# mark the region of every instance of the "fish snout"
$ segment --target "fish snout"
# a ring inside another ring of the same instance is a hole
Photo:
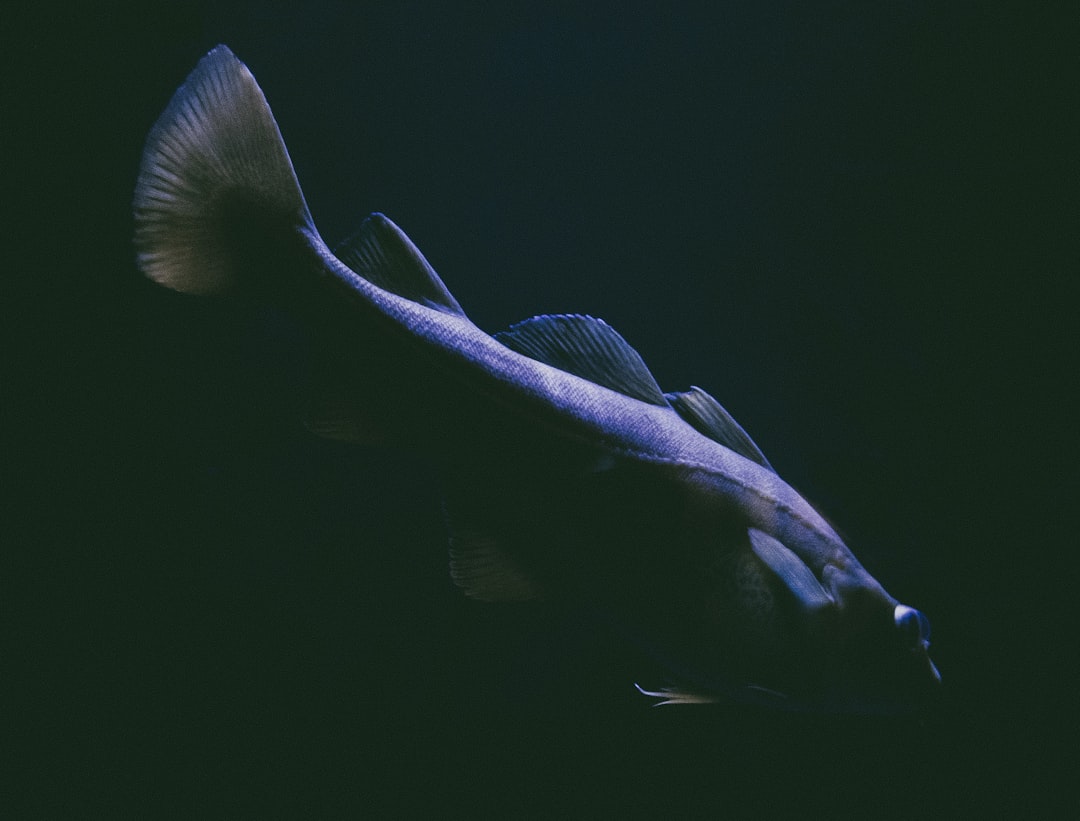
[[[897,636],[912,658],[912,667],[914,675],[925,693],[932,694],[937,691],[941,683],[941,675],[931,659],[929,653],[931,629],[929,619],[920,611],[905,604],[897,604],[894,609],[894,624]]]

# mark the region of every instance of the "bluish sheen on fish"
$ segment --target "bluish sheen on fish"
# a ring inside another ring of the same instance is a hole
[[[403,232],[381,213],[368,216],[353,235],[331,250],[316,230],[275,120],[252,74],[224,45],[204,56],[149,133],[134,197],[137,262],[149,278],[176,291],[255,301],[289,311],[308,332],[315,355],[310,409],[303,421],[313,434],[341,441],[397,447],[431,462],[444,484],[450,576],[467,597],[502,603],[544,598],[604,614],[669,667],[674,686],[637,686],[667,704],[738,700],[798,709],[907,709],[921,704],[941,680],[929,656],[929,622],[921,612],[896,600],[865,570],[828,522],[778,474],[753,441],[717,400],[700,388],[664,393],[638,353],[611,326],[593,317],[569,314],[535,316],[492,336],[473,324],[428,262]]]

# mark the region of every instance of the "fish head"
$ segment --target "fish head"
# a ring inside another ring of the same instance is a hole
[[[671,630],[651,643],[667,651],[660,660],[675,682],[675,687],[652,694],[664,696],[664,703],[747,702],[789,710],[872,714],[913,712],[929,705],[939,690],[941,678],[929,655],[930,621],[920,610],[897,601],[860,567],[853,573],[836,574],[827,569],[821,582],[794,554],[785,555],[785,562],[761,547],[763,536],[750,530],[744,540],[728,535],[707,566],[695,595],[697,626],[676,637]]]
[[[844,548],[820,563],[805,543],[789,545],[749,523],[741,510],[721,499],[706,482],[658,482],[642,467],[621,465],[576,487],[567,527],[553,543],[572,546],[574,577],[583,581],[579,597],[597,602],[616,631],[659,665],[641,684],[669,683],[684,701],[748,701],[782,708],[815,711],[871,713],[912,711],[932,699],[941,679],[929,657],[930,625],[926,615],[890,595]]]
[[[922,707],[937,693],[941,678],[929,656],[930,621],[922,612],[893,598],[853,557],[846,568],[827,563],[821,572],[821,588],[826,594],[807,603],[805,592],[774,571],[780,598],[786,603],[793,630],[804,636],[817,672],[806,694],[828,709],[852,712],[904,712]]]
[[[818,692],[808,694],[825,708],[844,712],[881,713],[909,712],[927,706],[939,691],[941,676],[929,655],[930,637],[930,621],[922,612],[887,596],[875,594],[862,603],[840,607],[832,617],[836,624],[817,640],[817,654],[821,661],[821,672],[815,684]]]

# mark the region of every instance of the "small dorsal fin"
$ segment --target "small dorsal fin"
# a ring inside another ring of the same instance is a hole
[[[460,316],[466,315],[432,267],[403,231],[384,215],[376,212],[367,217],[358,230],[335,249],[334,254],[354,272],[376,285],[397,295],[442,312]]]
[[[650,404],[667,406],[667,400],[639,354],[611,326],[599,319],[582,315],[541,315],[516,324],[507,330],[495,335],[496,340],[516,352]]]
[[[696,386],[692,386],[689,391],[665,394],[666,398],[683,419],[704,435],[770,470],[776,472],[757,446],[740,426],[715,398]]]

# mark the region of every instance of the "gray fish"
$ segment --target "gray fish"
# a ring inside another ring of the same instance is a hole
[[[929,623],[919,611],[896,600],[866,571],[826,520],[777,473],[753,441],[716,400],[700,388],[665,393],[628,342],[602,320],[580,315],[539,315],[492,336],[473,324],[427,261],[401,230],[382,214],[370,215],[355,233],[331,252],[314,225],[277,125],[253,75],[221,45],[205,56],[173,98],[148,136],[134,197],[137,262],[147,277],[179,292],[236,297],[287,308],[310,331],[319,364],[307,426],[318,436],[361,443],[388,442],[430,460],[444,480],[450,576],[468,597],[493,603],[539,599],[573,603],[609,617],[667,664],[676,686],[640,691],[676,704],[731,698],[790,707],[858,710],[915,706],[941,679],[928,655]]]

